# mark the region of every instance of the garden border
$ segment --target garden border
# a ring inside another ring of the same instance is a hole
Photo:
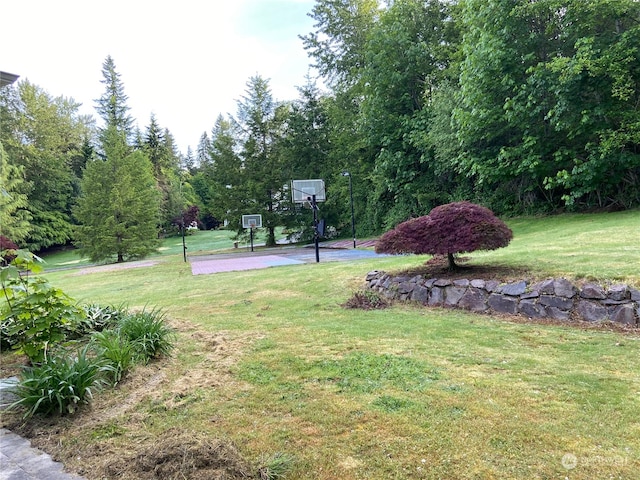
[[[640,291],[625,284],[616,284],[606,287],[593,283],[588,283],[578,286],[563,278],[549,279],[531,284],[525,280],[503,284],[497,280],[429,278],[419,275],[412,276],[392,275],[382,271],[373,270],[366,275],[367,287],[381,293],[388,299],[414,302],[429,306],[439,306],[462,309],[478,313],[494,313],[526,316],[532,319],[552,319],[558,321],[582,320],[589,322],[613,322],[628,326],[640,328]]]

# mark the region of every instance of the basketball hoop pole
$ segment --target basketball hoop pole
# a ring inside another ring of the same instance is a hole
[[[251,252],[254,252],[254,239],[253,230],[253,226],[250,226],[250,238],[251,248]]]
[[[313,221],[314,231],[315,254],[316,258],[316,263],[319,263],[320,259],[319,258],[319,235],[318,228],[317,209],[316,196],[314,193],[311,198],[312,198]]]

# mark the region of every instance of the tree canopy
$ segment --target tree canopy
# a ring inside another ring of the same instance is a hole
[[[454,254],[470,252],[478,250],[492,250],[507,246],[514,235],[503,221],[498,218],[488,208],[465,201],[450,203],[436,207],[428,215],[411,219],[401,223],[391,230],[382,235],[376,244],[375,249],[377,253],[401,254],[409,253],[416,254],[438,254],[448,256],[450,270],[455,268]]]
[[[221,221],[241,233],[241,214],[262,213],[270,245],[275,241],[274,230],[279,225],[304,238],[309,215],[291,202],[289,189],[291,179],[323,178],[328,193],[321,214],[338,235],[350,233],[350,183],[359,235],[375,235],[444,204],[466,201],[485,206],[500,215],[513,215],[640,207],[640,2],[632,0],[317,0],[308,15],[315,21],[311,31],[299,35],[321,81],[308,76],[295,99],[274,99],[269,80],[257,74],[248,79],[234,116],[219,116],[210,130],[200,135],[196,148],[180,153],[170,132],[152,115],[146,128],[134,128],[123,81],[110,55],[102,65],[104,93],[96,101],[99,129],[92,119],[78,114],[78,103],[69,98],[53,97],[26,80],[0,90],[0,139],[6,152],[2,180],[11,186],[13,204],[4,208],[16,213],[6,223],[27,247],[35,250],[70,243],[78,217],[70,215],[79,195],[80,181],[96,160],[120,162],[139,151],[149,160],[160,202],[153,217],[159,231],[170,234],[172,220],[190,205],[197,205],[203,223],[211,228]]]

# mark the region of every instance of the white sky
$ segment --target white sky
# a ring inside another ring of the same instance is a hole
[[[20,75],[20,80],[27,79],[52,95],[70,97],[83,104],[80,111],[97,117],[94,100],[103,94],[102,65],[107,55],[111,55],[124,86],[131,114],[144,133],[153,111],[160,126],[171,130],[182,153],[190,146],[194,151],[203,132],[210,133],[218,114],[236,114],[237,101],[245,94],[247,79],[257,74],[269,80],[275,100],[292,100],[298,98],[296,87],[304,85],[312,62],[307,55],[298,36],[313,31],[313,20],[307,15],[313,8],[314,0],[9,0],[2,2],[1,17],[0,70]]]

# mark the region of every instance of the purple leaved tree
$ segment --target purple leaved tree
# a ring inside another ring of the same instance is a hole
[[[455,270],[457,266],[454,259],[454,254],[482,250],[492,250],[507,246],[513,237],[513,233],[504,222],[495,216],[492,211],[485,207],[464,201],[446,204],[434,208],[428,215],[408,220],[399,224],[393,229],[382,235],[376,244],[375,249],[377,253],[399,254],[439,254],[447,256],[450,270]]]

